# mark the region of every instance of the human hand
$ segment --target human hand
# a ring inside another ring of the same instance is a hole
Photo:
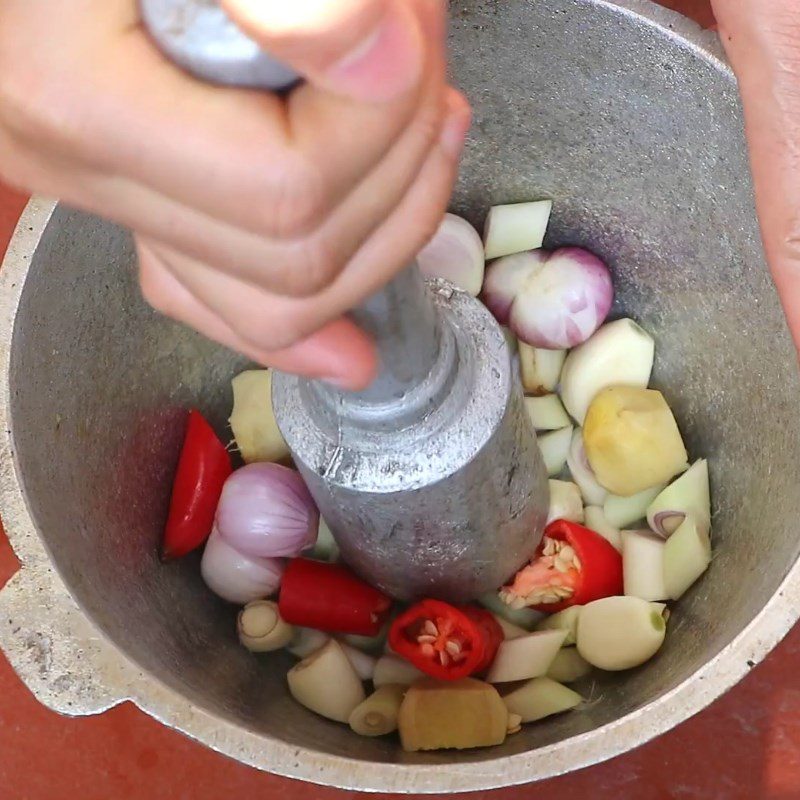
[[[342,314],[382,286],[414,257],[437,227],[449,199],[469,119],[467,102],[445,83],[444,0],[223,0],[228,13],[272,54],[308,79],[285,99],[268,93],[208,86],[181,72],[156,51],[141,26],[135,0],[4,0],[0,8],[0,173],[9,182],[110,218],[135,231],[143,293],[154,307],[261,363],[354,388],[366,386],[376,370],[374,349],[367,336]]]
[[[743,102],[758,213],[767,257],[796,345],[800,348],[800,6],[796,0],[712,0],[718,23],[718,30],[739,82]]]

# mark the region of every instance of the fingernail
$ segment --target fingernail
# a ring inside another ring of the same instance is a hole
[[[464,103],[449,113],[443,126],[439,142],[441,149],[449,156],[454,159],[459,159],[465,146],[467,134],[471,125],[472,115],[470,107]]]
[[[423,48],[420,31],[415,18],[407,6],[391,2],[383,19],[376,29],[327,72],[327,77],[334,90],[367,102],[387,102],[410,90],[420,79],[423,56]]]

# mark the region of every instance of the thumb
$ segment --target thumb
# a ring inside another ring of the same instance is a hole
[[[411,5],[403,0],[222,0],[222,5],[235,22],[275,58],[290,66],[320,88],[364,102],[383,102],[391,100],[412,89],[420,81],[424,59],[424,43],[420,25]]]
[[[795,0],[713,0],[720,35],[738,80],[742,97],[758,212],[766,254],[796,344],[800,347],[800,95],[797,76],[800,65],[800,7]]]

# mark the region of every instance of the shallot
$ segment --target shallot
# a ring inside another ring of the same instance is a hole
[[[319,514],[302,478],[296,471],[274,463],[254,463],[235,471],[225,483],[217,510],[216,523],[220,535],[240,552],[257,557],[295,557],[315,543],[319,526]]]
[[[480,292],[484,276],[484,250],[481,238],[469,222],[449,212],[442,221],[435,235],[417,257],[417,262],[422,274],[428,277],[437,277],[446,279],[473,296],[477,296]]]
[[[535,347],[550,349],[571,348],[584,342],[598,329],[610,311],[613,299],[613,288],[609,270],[601,260],[588,251],[575,247],[565,247],[549,253],[538,251],[522,253],[499,260],[489,267],[484,293],[485,303],[502,324],[507,324],[521,340]]]
[[[278,559],[249,556],[236,550],[214,529],[209,538],[202,557],[201,566],[202,577],[210,589],[217,595],[230,602],[244,605],[252,601],[266,598],[272,595],[278,590],[284,568],[283,562]]]

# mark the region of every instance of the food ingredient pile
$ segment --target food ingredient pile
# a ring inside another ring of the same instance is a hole
[[[404,608],[340,563],[336,543],[292,461],[272,414],[270,370],[248,370],[233,379],[232,432],[244,465],[234,471],[229,452],[198,410],[190,411],[161,551],[165,561],[178,558],[204,545],[202,573],[207,586],[224,600],[243,607],[238,616],[238,639],[254,654],[286,649],[300,660],[287,674],[288,690],[301,705],[366,737],[398,733],[405,751],[499,745],[526,724],[581,707],[585,699],[569,685],[583,682],[595,670],[620,671],[639,667],[659,652],[666,635],[670,601],[677,601],[705,571],[711,562],[709,473],[706,460],[689,461],[680,430],[664,395],[649,386],[655,355],[655,340],[630,318],[606,321],[613,303],[612,273],[598,257],[580,248],[542,249],[552,203],[542,201],[492,207],[482,240],[470,223],[450,213],[418,260],[424,274],[445,279],[482,300],[507,333],[510,357],[518,364],[526,405],[550,479],[550,510],[547,528],[536,556],[495,592],[460,607],[429,597]]]

